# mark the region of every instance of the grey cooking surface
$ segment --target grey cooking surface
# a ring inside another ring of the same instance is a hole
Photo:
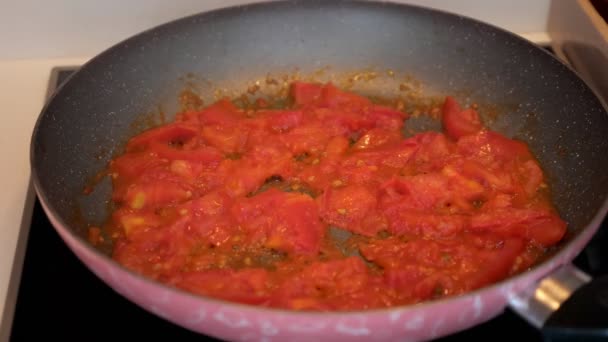
[[[163,320],[141,309],[116,293],[88,270],[72,253],[55,232],[43,211],[37,199],[34,208],[30,232],[28,237],[25,258],[11,332],[11,341],[26,341],[37,340],[41,331],[49,339],[68,341],[76,340],[97,341],[106,341],[133,335],[142,340],[148,338],[155,340],[168,338],[178,341],[216,340],[190,332]],[[540,333],[514,313],[508,310],[496,318],[470,329],[439,340],[440,341],[457,341],[477,338],[494,341],[520,339],[528,341],[542,341]],[[592,241],[575,261],[576,265],[593,275],[608,273],[608,254],[605,248],[603,252],[598,246],[608,243],[607,225],[605,221],[601,228]],[[55,88],[67,79],[76,68],[56,68],[53,74],[51,88]]]

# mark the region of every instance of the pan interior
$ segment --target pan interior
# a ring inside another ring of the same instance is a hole
[[[370,82],[359,83],[354,89],[364,94],[388,97],[404,96],[401,83],[419,90],[422,97],[453,95],[463,103],[479,103],[484,120],[490,128],[528,143],[548,175],[554,199],[561,214],[570,224],[571,238],[586,227],[605,201],[608,190],[608,158],[603,157],[608,148],[608,116],[596,97],[574,73],[544,51],[506,32],[465,18],[420,8],[396,4],[315,0],[270,3],[237,7],[189,17],[140,34],[113,47],[88,63],[54,96],[42,113],[33,136],[32,159],[35,181],[40,194],[61,221],[80,232],[85,223],[100,224],[107,217],[110,182],[105,178],[89,196],[82,195],[82,189],[122,147],[127,138],[149,125],[145,118],[156,117],[161,111],[169,121],[178,108],[179,93],[186,87],[194,89],[209,101],[216,95],[245,94],[251,85],[276,75],[305,75],[322,80],[344,80],[359,72],[372,72],[376,74]]]

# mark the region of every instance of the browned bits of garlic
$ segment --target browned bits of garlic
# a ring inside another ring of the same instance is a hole
[[[340,180],[336,180],[332,181],[332,186],[335,187],[339,187],[343,185],[344,183]]]

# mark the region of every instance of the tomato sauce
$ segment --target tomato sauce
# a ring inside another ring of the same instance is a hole
[[[155,280],[201,295],[252,304],[300,310],[355,310],[402,305],[465,293],[527,269],[564,236],[567,227],[550,202],[543,173],[527,145],[485,128],[474,108],[463,109],[451,96],[446,98],[442,110],[443,132],[424,132],[405,139],[402,133],[409,117],[402,111],[373,103],[366,98],[339,89],[332,85],[296,82],[291,85],[292,105],[285,109],[242,110],[226,99],[200,110],[191,109],[178,114],[174,122],[141,133],[128,141],[125,152],[110,163],[115,207],[108,225],[114,240],[113,258],[128,268]],[[90,233],[98,240],[98,230]]]

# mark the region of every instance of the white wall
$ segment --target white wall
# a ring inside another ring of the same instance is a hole
[[[55,0],[0,0],[0,59],[14,59],[81,56],[91,56],[114,44],[140,31],[183,16],[220,7],[252,2],[252,0]],[[520,34],[545,31],[550,0],[394,0],[400,2],[413,3],[442,9],[462,14],[486,21]]]

